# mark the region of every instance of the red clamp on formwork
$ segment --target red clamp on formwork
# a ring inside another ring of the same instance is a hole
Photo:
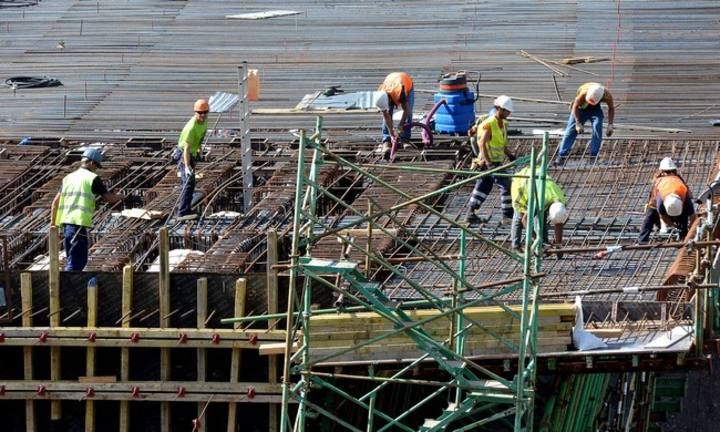
[[[39,337],[39,341],[43,343],[45,343],[47,340],[49,336],[49,333],[46,331],[42,331]]]
[[[140,339],[140,334],[136,332],[133,332],[130,336],[130,341],[134,343],[137,343]]]
[[[4,396],[5,394],[5,385],[0,385],[0,396]]]
[[[5,340],[5,335],[4,333],[0,333],[0,343],[4,342]]]
[[[615,252],[623,250],[623,246],[621,245],[615,245],[613,246],[609,246],[604,250],[599,252],[593,256],[593,259],[601,259]]]
[[[87,340],[90,342],[95,342],[96,340],[96,334],[94,331],[90,331],[87,336]]]
[[[256,391],[254,387],[248,387],[246,394],[249,400],[250,399],[254,399],[256,395]]]
[[[201,426],[201,422],[199,418],[196,418],[192,420],[193,428],[193,432],[196,431],[200,430]]]
[[[180,333],[178,337],[178,344],[183,344],[187,343],[188,339],[188,335],[185,333]]]
[[[212,335],[211,340],[213,344],[219,344],[221,339],[219,334],[216,334],[216,333]]]
[[[46,387],[43,385],[38,385],[36,389],[36,394],[39,396],[45,396],[46,394]]]
[[[177,388],[176,396],[179,398],[181,398],[185,397],[186,393],[186,388],[182,386],[181,386]]]
[[[257,334],[253,333],[248,335],[248,342],[252,345],[256,345],[258,341],[258,337]]]
[[[131,391],[131,396],[134,398],[138,398],[140,395],[140,390],[139,386],[132,386]]]
[[[86,398],[91,398],[95,396],[95,391],[93,387],[87,387],[86,390],[85,395],[86,393]]]

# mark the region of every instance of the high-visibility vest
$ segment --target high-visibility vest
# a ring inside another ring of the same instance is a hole
[[[514,177],[511,186],[511,197],[514,210],[523,214],[527,213],[528,201],[530,168],[529,166],[517,173],[518,177]],[[560,187],[551,177],[546,175],[545,186],[544,210],[548,210],[553,203],[559,202],[563,204],[567,204],[563,191]],[[541,186],[541,180],[536,177],[536,189]],[[535,175],[539,175],[538,169]]]
[[[410,76],[404,72],[395,72],[388,75],[387,76],[379,88],[379,90],[384,91],[387,93],[395,106],[401,106],[401,95],[405,95],[406,97],[413,88],[413,82]]]
[[[594,85],[598,85],[602,87],[603,87],[601,84],[593,82],[589,82],[581,85],[578,89],[576,93],[576,97],[580,95],[581,94],[586,93],[589,88]],[[586,99],[583,99],[582,103],[580,104],[579,108],[584,109],[588,107],[589,105]],[[599,105],[600,101],[598,101]]]
[[[491,133],[491,138],[487,145],[488,149],[488,157],[490,162],[497,163],[502,162],[505,157],[505,147],[507,143],[507,120],[503,120],[503,127],[500,128],[497,117],[493,115],[482,122],[477,131],[477,138],[479,143],[484,130],[490,129]]]
[[[667,175],[656,178],[654,182],[651,197],[649,204],[650,208],[656,208],[656,202],[658,194],[663,201],[671,194],[677,194],[684,202],[688,192],[688,187],[680,177],[673,175]]]
[[[190,153],[192,157],[196,157],[201,148],[201,145],[207,130],[207,121],[201,123],[193,116],[186,124],[181,132],[178,141],[178,146],[182,153],[186,142],[190,144]]]
[[[79,169],[67,175],[63,180],[58,207],[58,214],[55,221],[59,224],[70,224],[88,227],[92,226],[92,219],[95,208],[95,196],[92,191],[92,183],[98,175],[84,168]]]

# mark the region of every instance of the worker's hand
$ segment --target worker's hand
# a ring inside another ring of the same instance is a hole
[[[584,126],[581,124],[576,124],[576,126],[575,128],[578,135],[581,135],[584,131]]]
[[[507,158],[510,162],[512,162],[516,160],[516,156],[512,154],[506,154]]]
[[[471,170],[483,170],[487,169],[487,162],[483,159],[479,157],[474,159],[473,158],[471,165]]]
[[[613,130],[613,125],[611,122],[609,125],[608,123],[606,135],[609,137],[611,137],[613,134],[614,128]]]
[[[477,131],[477,127],[476,126],[472,126],[468,132],[468,136],[472,136],[476,135]]]

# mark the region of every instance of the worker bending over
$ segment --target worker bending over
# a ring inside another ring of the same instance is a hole
[[[401,139],[404,143],[409,143],[411,136],[411,129],[406,124],[411,122],[415,96],[413,80],[406,72],[395,72],[388,75],[373,96],[374,105],[381,111],[383,117],[382,138],[382,151],[385,158],[389,158],[391,145]],[[402,115],[396,129],[393,126],[393,113],[396,108],[402,109]]]
[[[511,162],[516,157],[507,149],[507,119],[514,108],[510,97],[502,95],[494,100],[495,113],[482,122],[477,128],[477,139],[479,155],[472,163],[471,169],[477,169],[484,170],[496,168],[504,163],[506,156]],[[493,183],[497,183],[501,191],[501,204],[503,216],[502,224],[509,224],[513,216],[513,211],[510,193],[510,178],[506,176],[489,175],[477,180],[470,201],[470,211],[466,222],[475,223],[482,221],[475,212],[487,198],[493,187]]]
[[[696,218],[690,189],[684,180],[677,172],[677,166],[671,158],[667,157],[661,161],[658,172],[655,177],[646,208],[645,215],[638,242],[647,243],[653,227],[661,227],[661,223],[666,226],[675,226],[680,231],[680,239],[684,240],[687,234],[689,225]]]
[[[195,166],[201,151],[201,145],[207,130],[207,118],[209,110],[209,105],[207,100],[203,99],[198,99],[194,104],[194,115],[186,124],[182,130],[178,140],[178,151],[180,155],[178,162],[178,172],[181,179],[181,195],[177,215],[179,219],[186,220],[192,219],[196,217],[191,208],[192,200],[195,188]]]
[[[110,205],[125,199],[122,195],[109,192],[96,172],[97,169],[102,168],[102,153],[96,148],[88,148],[83,152],[80,167],[63,178],[61,189],[54,198],[51,205],[51,226],[62,225],[64,238],[64,247],[66,254],[65,271],[81,271],[87,265],[89,248],[88,235],[88,230],[92,225],[92,220],[95,208],[95,196],[100,194]]]
[[[547,236],[547,228],[550,223],[554,226],[554,244],[559,246],[562,242],[564,225],[568,218],[568,212],[566,206],[566,199],[561,188],[551,177],[546,175],[544,189],[545,193],[544,202],[545,223],[543,227],[543,242],[548,243]],[[516,174],[512,182],[511,191],[514,214],[511,231],[511,244],[513,249],[521,250],[522,227],[528,223],[528,199],[531,171],[529,166]],[[542,185],[538,170],[536,168],[536,194],[540,193]]]
[[[592,136],[590,144],[590,155],[594,157],[599,153],[602,140],[602,124],[604,116],[600,103],[605,102],[608,108],[608,119],[607,136],[609,137],[613,135],[614,105],[611,93],[601,84],[590,82],[581,85],[578,89],[574,100],[571,106],[571,111],[563,137],[559,147],[556,164],[561,165],[569,154],[578,134],[582,134],[584,130],[584,123],[590,119],[592,127]]]

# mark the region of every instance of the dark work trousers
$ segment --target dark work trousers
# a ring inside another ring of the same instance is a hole
[[[181,181],[180,184],[181,189],[180,192],[181,195],[179,205],[177,212],[177,216],[184,216],[192,213],[191,205],[196,183],[195,175],[187,175],[185,172],[185,166],[182,157],[178,163],[178,169]],[[195,169],[195,160],[191,158],[191,168]]]
[[[638,239],[639,243],[647,243],[654,226],[660,228],[660,212],[665,209],[660,210],[652,208],[647,208],[644,218],[642,227]],[[680,232],[680,240],[684,240],[688,232],[689,218],[694,212],[691,201],[686,199],[683,207],[683,211],[680,216],[670,217],[673,224]]]
[[[87,233],[87,228],[83,226],[68,224],[63,224],[64,242],[64,246],[66,254],[66,261],[64,271],[82,271],[86,265],[88,260],[88,251],[89,245]]]
[[[521,247],[522,231],[523,227],[522,223],[522,219],[523,215],[519,212],[515,212],[512,220],[511,231],[511,243],[512,247],[516,249]],[[545,222],[543,228],[543,242],[548,244],[548,213],[546,210],[545,215]],[[533,223],[533,218],[529,218],[529,223]]]
[[[496,184],[500,187],[501,197],[501,204],[503,216],[511,219],[513,215],[512,201],[510,191],[511,177],[497,176],[490,175],[482,178],[476,182],[470,201],[470,209],[474,211],[478,209],[487,198],[487,197],[492,190],[494,184]],[[490,165],[490,169],[499,165],[499,164]],[[500,173],[505,173],[505,171],[501,171]]]

